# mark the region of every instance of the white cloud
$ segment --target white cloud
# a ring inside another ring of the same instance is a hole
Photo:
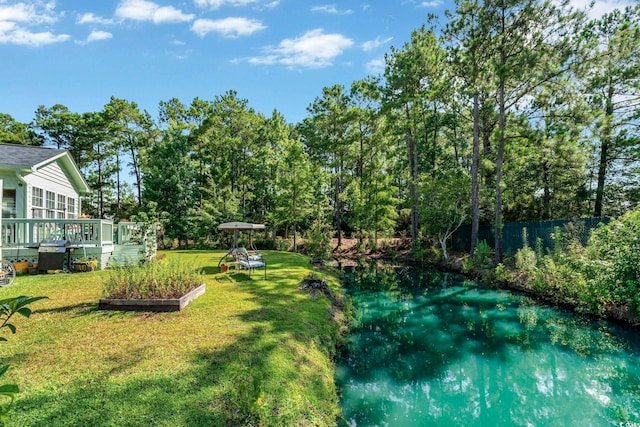
[[[87,42],[89,42],[105,40],[111,39],[113,37],[112,33],[104,31],[96,30],[95,30],[91,32],[87,38]]]
[[[22,22],[31,24],[52,23],[58,19],[55,13],[55,2],[46,2],[38,1],[20,2],[9,5],[5,5],[5,1],[0,1],[0,21]]]
[[[420,2],[418,6],[420,7],[427,8],[434,8],[439,6],[443,3],[442,2],[441,0],[433,0],[431,1],[424,1]]]
[[[66,34],[56,34],[49,31],[38,31],[36,27],[42,24],[50,24],[55,23],[58,19],[58,15],[55,10],[55,2],[51,1],[47,2],[38,0],[25,1],[7,5],[5,0],[0,0],[0,44],[12,44],[30,46],[39,46],[66,41],[71,37]]]
[[[245,6],[257,2],[257,0],[194,0],[194,4],[199,7],[207,7],[213,9],[217,9],[225,5],[238,7],[239,6]]]
[[[127,19],[139,21],[150,21],[156,24],[169,23],[191,22],[196,15],[190,14],[186,14],[179,10],[171,6],[160,6],[153,2],[145,0],[123,0],[118,6],[115,12],[116,17],[123,19]]]
[[[352,14],[353,10],[349,9],[341,10],[337,9],[335,5],[323,5],[321,6],[316,6],[311,8],[312,13],[313,12],[318,12],[331,14],[336,15],[345,15]]]
[[[31,46],[39,46],[51,44],[68,40],[70,36],[66,34],[54,34],[50,32],[33,32],[19,28],[17,28],[7,32],[0,30],[0,44],[13,44]]]
[[[382,74],[384,71],[386,64],[384,57],[380,57],[372,60],[366,63],[365,68],[369,74]]]
[[[86,13],[78,17],[77,22],[79,24],[91,24],[110,25],[114,24],[114,20],[99,17],[92,13]]]
[[[268,64],[266,65],[279,64],[294,67],[302,67],[317,68],[330,66],[335,58],[343,53],[346,49],[350,48],[355,44],[352,40],[340,34],[325,34],[322,29],[314,29],[295,39],[285,39],[276,47],[267,48],[264,56],[251,58],[249,62],[253,64]]]
[[[232,17],[219,20],[199,19],[194,22],[190,29],[201,37],[203,37],[212,31],[220,34],[225,37],[234,38],[242,36],[248,36],[267,27],[259,21],[245,18]]]
[[[381,40],[380,37],[376,37],[376,39],[374,40],[367,41],[362,44],[362,49],[365,51],[371,51],[381,46],[390,42],[393,38],[391,37]]]
[[[595,0],[593,3],[593,7],[588,9],[593,0],[570,0],[570,5],[575,8],[582,10],[588,10],[588,14],[590,18],[595,19],[599,18],[606,14],[611,12],[615,9],[623,10],[627,6],[633,5],[633,1],[629,0]]]
[[[87,36],[86,40],[76,40],[75,43],[79,45],[86,45],[90,43],[98,41],[107,40],[113,38],[113,34],[109,32],[98,30],[94,30]]]

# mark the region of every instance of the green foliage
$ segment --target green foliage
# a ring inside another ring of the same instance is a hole
[[[543,242],[542,240],[540,237],[536,238],[535,247],[535,254],[537,259],[540,260],[544,257],[544,251]]]
[[[481,240],[476,247],[473,256],[473,261],[476,266],[483,269],[492,267],[493,250],[489,245],[486,240]]]
[[[515,257],[515,262],[516,268],[520,271],[531,274],[535,273],[538,261],[539,258],[534,250],[530,248],[528,240],[528,232],[526,226],[522,231],[522,248],[517,251]]]
[[[274,249],[278,251],[282,251],[289,252],[293,250],[293,244],[291,240],[280,237],[277,237],[274,243]]]
[[[133,299],[161,299],[178,298],[201,285],[203,281],[202,273],[187,262],[176,258],[160,259],[139,265],[127,265],[110,269],[104,284],[104,294],[106,298]]]
[[[611,221],[608,225],[599,227],[592,233],[587,250],[587,256],[592,260],[598,260],[602,264],[598,279],[602,281],[601,286],[609,289],[613,298],[618,301],[627,302],[634,313],[640,314],[640,259],[640,209],[626,213],[618,219]]]
[[[0,300],[0,329],[6,328],[14,335],[17,329],[13,324],[9,322],[16,313],[27,318],[31,316],[32,310],[27,306],[37,301],[48,297],[43,296],[35,297],[19,296],[17,297],[7,298]],[[20,391],[18,385],[14,384],[4,384],[0,386],[0,426],[6,425],[15,397]],[[8,364],[0,366],[0,378],[6,373],[10,366]],[[7,341],[5,337],[0,336],[0,342]]]
[[[280,191],[274,200],[275,206],[274,210],[270,213],[270,217],[274,224],[292,228],[294,241],[292,250],[297,251],[297,228],[312,215],[312,200],[311,171],[308,154],[304,153],[304,147],[300,140],[290,139],[282,142],[283,153],[279,163],[276,181]]]
[[[467,256],[462,259],[461,264],[462,271],[466,273],[469,273],[473,271],[475,267],[475,261],[473,257]]]
[[[515,257],[516,268],[521,271],[528,273],[532,273],[536,270],[537,264],[537,259],[536,254],[534,250],[527,246],[527,247],[522,248],[517,251]]]
[[[323,261],[329,259],[331,255],[331,236],[327,225],[321,219],[317,219],[313,223],[309,230],[307,232],[305,246],[307,253],[313,260],[318,260]]]
[[[144,174],[145,185],[143,194],[146,200],[157,202],[157,212],[166,212],[166,237],[177,239],[181,242],[186,242],[194,228],[192,221],[188,220],[191,208],[196,205],[196,190],[192,184],[195,178],[195,170],[189,156],[189,141],[182,133],[180,127],[166,132],[162,140],[153,145],[150,149],[150,160]]]
[[[448,260],[447,242],[467,217],[467,213],[469,209],[469,191],[470,185],[469,176],[461,169],[446,169],[435,176],[427,175],[423,176],[420,188],[420,215],[423,231],[426,235],[435,237],[442,249],[444,258]]]
[[[495,280],[499,282],[509,282],[511,279],[511,275],[509,271],[505,266],[504,264],[500,263],[496,266],[495,271]]]

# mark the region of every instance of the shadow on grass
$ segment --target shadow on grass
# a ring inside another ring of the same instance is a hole
[[[206,267],[202,267],[201,270],[204,274],[209,275],[216,274],[220,272],[220,268],[216,266],[204,266]]]
[[[331,329],[322,324],[328,317],[327,306],[298,291],[296,282],[281,274],[267,280],[244,274],[224,275],[225,281],[237,284],[253,303],[252,309],[238,314],[246,330],[235,335],[235,340],[226,346],[197,351],[184,367],[173,374],[140,373],[133,376],[126,372],[148,358],[143,348],[120,358],[106,360],[113,367],[100,373],[79,375],[71,382],[53,389],[32,392],[17,400],[15,425],[116,426],[163,426],[330,425],[335,422],[336,397],[331,374],[316,364],[328,363],[326,359],[314,360],[306,350],[322,342],[328,346],[332,339]],[[52,310],[96,310],[95,303],[58,308]],[[217,313],[211,312],[205,315],[214,317]]]
[[[34,314],[38,314],[67,313],[77,311],[79,315],[84,315],[92,313],[98,311],[98,305],[97,301],[94,303],[83,303],[73,304],[59,307],[44,309],[37,309],[33,311]]]

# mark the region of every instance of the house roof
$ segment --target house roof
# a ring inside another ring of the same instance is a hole
[[[0,143],[0,169],[19,169],[23,174],[35,171],[40,168],[59,160],[66,168],[70,181],[74,183],[80,193],[88,193],[90,190],[85,180],[75,162],[66,150],[55,149],[44,147],[15,144]]]
[[[25,168],[37,167],[39,165],[44,162],[49,162],[55,158],[62,156],[67,151],[50,148],[17,144],[10,144],[0,143],[0,164],[9,166]]]

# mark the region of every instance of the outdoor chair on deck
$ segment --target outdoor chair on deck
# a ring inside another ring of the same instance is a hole
[[[245,269],[249,271],[249,275],[251,275],[252,271],[256,269],[263,268],[264,270],[264,278],[267,279],[266,267],[267,269],[266,262],[263,258],[261,254],[249,254],[245,248],[238,248],[235,255],[236,257],[237,269],[240,270]]]

